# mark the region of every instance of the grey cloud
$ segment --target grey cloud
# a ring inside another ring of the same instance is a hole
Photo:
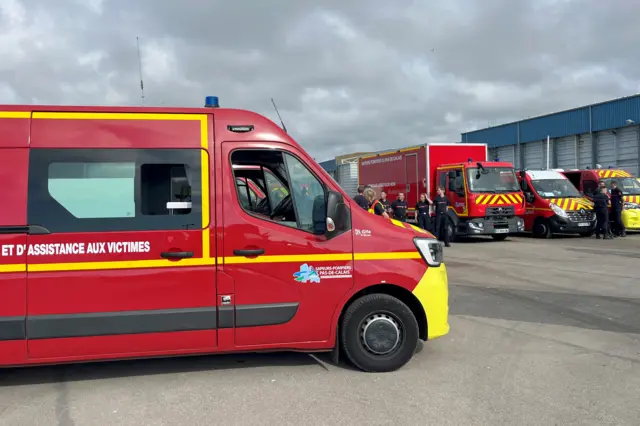
[[[145,68],[145,86],[148,104],[199,106],[207,94],[219,95],[222,105],[254,110],[277,120],[269,99],[274,96],[291,134],[319,160],[350,152],[400,147],[429,141],[457,141],[461,131],[629,94],[637,91],[639,61],[633,52],[640,33],[635,17],[640,9],[630,1],[554,0],[528,2],[501,0],[431,2],[364,0],[341,1],[273,0],[268,2],[185,0],[112,0],[85,2],[69,0],[15,0],[27,8],[26,20],[17,24],[0,15],[0,39],[21,29],[34,34],[9,47],[0,40],[0,52],[23,52],[22,59],[0,65],[0,95],[8,98],[0,102],[35,102],[73,104],[139,104],[140,99],[135,37],[140,36]],[[155,51],[165,51],[172,67],[167,73],[151,62]],[[591,77],[584,71],[599,67],[602,72]],[[3,0],[0,10],[14,1]]]

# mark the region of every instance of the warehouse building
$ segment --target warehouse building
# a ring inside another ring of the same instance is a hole
[[[357,152],[339,156],[334,159],[318,163],[324,170],[326,170],[351,198],[357,194],[358,178],[358,168],[357,159],[361,156],[369,154],[369,152]]]
[[[513,163],[517,168],[538,169],[550,168],[575,169],[595,168],[597,163],[604,168],[616,168],[623,169],[636,176],[640,175],[639,165],[640,139],[640,94],[528,119],[493,127],[462,133],[462,143],[480,142],[489,144],[491,158]]]

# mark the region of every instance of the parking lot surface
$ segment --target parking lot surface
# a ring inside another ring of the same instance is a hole
[[[450,283],[451,334],[426,345],[403,370],[385,374],[364,374],[344,365],[334,366],[326,355],[287,354],[240,355],[118,362],[22,369],[0,370],[0,425],[57,425],[64,426],[97,425],[400,425],[639,425],[640,412],[640,234],[610,241],[567,237],[541,241],[519,236],[500,243],[481,239],[457,243],[445,251]]]

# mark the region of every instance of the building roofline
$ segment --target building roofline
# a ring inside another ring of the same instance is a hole
[[[465,135],[490,129],[500,128],[540,118],[548,117],[562,113],[580,110],[585,108],[589,108],[602,105],[608,104],[613,102],[620,101],[633,98],[640,97],[640,92],[635,94],[626,96],[607,100],[595,103],[584,105],[577,107],[534,116],[502,124],[464,132],[460,135]]]

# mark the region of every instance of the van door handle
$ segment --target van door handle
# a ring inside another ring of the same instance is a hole
[[[194,256],[194,252],[190,252],[180,251],[178,252],[161,252],[161,257],[167,259],[175,259],[190,258]]]
[[[239,256],[257,256],[262,255],[266,252],[265,251],[262,247],[258,249],[237,249],[233,251],[234,255]]]

